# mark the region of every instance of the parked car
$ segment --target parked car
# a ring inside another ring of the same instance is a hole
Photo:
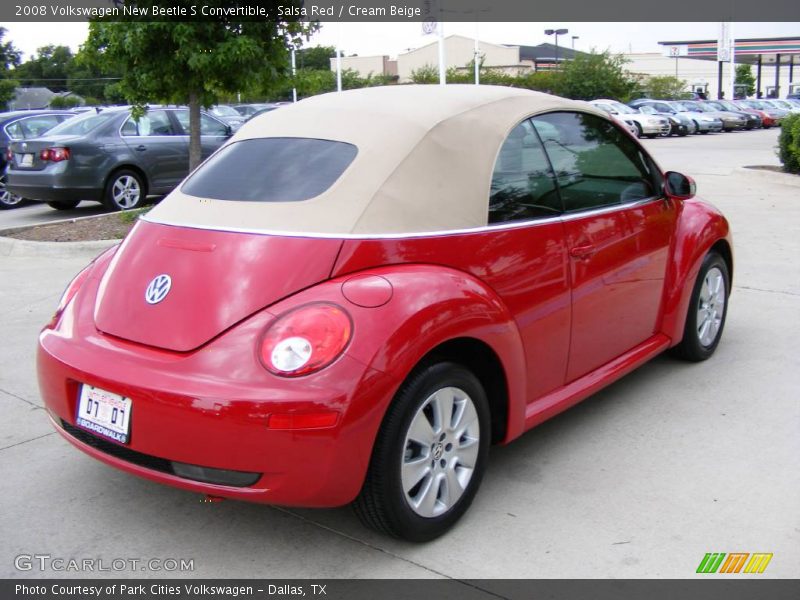
[[[282,104],[278,103],[251,103],[247,104],[243,104],[233,105],[233,108],[246,120],[258,113],[266,112],[277,109]]]
[[[741,109],[732,102],[724,100],[707,100],[704,103],[716,110],[723,111],[741,116],[746,119],[745,128],[746,130],[750,130],[762,127],[763,124],[760,116],[749,111],[745,111]]]
[[[653,115],[646,115],[642,114],[636,109],[630,107],[617,101],[608,99],[597,99],[589,103],[610,115],[619,116],[623,118],[634,122],[638,130],[639,137],[645,136],[650,138],[654,138],[660,135],[669,135],[671,129],[669,120],[664,117]]]
[[[745,100],[739,101],[739,104],[751,108],[763,111],[780,120],[783,119],[791,113],[787,110],[779,107],[761,99],[755,100]]]
[[[800,113],[800,107],[791,102],[787,100],[777,99],[770,99],[765,101],[767,104],[779,109],[785,110],[793,114]]]
[[[763,129],[768,129],[774,126],[780,126],[784,113],[765,106],[764,109],[756,108],[749,104],[747,100],[738,100],[731,103],[740,110],[757,114],[761,119]]]
[[[723,131],[723,123],[722,119],[704,112],[699,112],[693,108],[683,104],[683,101],[661,101],[665,104],[672,108],[679,114],[686,116],[692,120],[696,128],[696,132],[704,135],[712,132],[717,133]]]
[[[727,132],[746,129],[747,124],[747,118],[741,114],[733,113],[726,111],[722,111],[707,104],[707,101],[701,101],[683,100],[681,104],[696,112],[706,113],[720,119],[723,125],[723,131]]]
[[[670,120],[670,131],[668,135],[675,135],[683,137],[691,133],[696,133],[696,126],[693,120],[687,116],[679,113],[667,105],[664,106],[668,109],[663,112],[654,104],[644,102],[640,102],[635,104],[631,102],[631,106],[643,114],[660,115]]]
[[[24,198],[7,190],[5,173],[8,159],[7,155],[9,143],[13,140],[29,139],[43,134],[58,124],[74,116],[72,112],[57,110],[26,110],[0,113],[0,209],[11,209],[19,207],[22,203]]]
[[[482,482],[491,443],[507,443],[671,347],[682,357],[698,362],[714,354],[724,327],[733,263],[728,223],[718,210],[697,198],[690,177],[659,168],[646,150],[603,112],[562,98],[504,86],[408,86],[368,88],[316,96],[251,121],[137,224],[122,244],[107,251],[73,279],[38,341],[38,375],[46,412],[58,432],[80,450],[126,472],[202,494],[290,506],[331,507],[354,502],[357,514],[369,527],[420,542],[441,535],[465,513]]]
[[[163,195],[173,189],[189,171],[189,113],[187,108],[152,107],[138,121],[134,119],[129,108],[123,107],[80,115],[57,126],[41,137],[10,143],[11,158],[7,172],[7,190],[27,198],[47,202],[51,207],[61,210],[75,208],[83,199],[101,202],[111,210],[133,209],[141,205],[148,195]],[[207,157],[231,135],[230,126],[207,114],[201,112],[201,137],[203,158]]]
[[[209,111],[212,115],[221,120],[230,126],[235,133],[244,123],[246,119],[236,110],[233,107],[225,105],[218,105],[210,108]]]

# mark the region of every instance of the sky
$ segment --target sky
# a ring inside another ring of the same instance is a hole
[[[552,36],[545,36],[543,30],[549,28],[567,28],[569,33],[559,37],[559,45],[571,47],[575,35],[575,48],[584,51],[609,49],[614,52],[661,52],[657,41],[672,41],[717,39],[719,23],[583,23],[579,22],[539,23],[513,23],[444,23],[444,35],[457,34],[475,38],[477,28],[479,40],[504,44],[533,45],[554,41]],[[435,36],[423,36],[420,23],[327,23],[312,38],[309,45],[335,45],[341,39],[341,49],[344,55],[387,55],[393,57],[411,48],[416,48],[435,41]],[[8,30],[5,40],[11,40],[17,48],[23,51],[25,60],[35,53],[37,48],[49,44],[70,46],[75,52],[86,38],[88,27],[87,23],[4,23],[0,25]],[[734,34],[736,38],[763,37],[800,36],[800,22],[784,23],[735,23]]]

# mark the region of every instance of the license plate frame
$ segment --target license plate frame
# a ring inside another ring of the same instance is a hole
[[[75,422],[77,426],[103,438],[111,440],[121,444],[128,444],[130,440],[130,435],[132,411],[132,399],[88,384],[81,384],[76,407]]]

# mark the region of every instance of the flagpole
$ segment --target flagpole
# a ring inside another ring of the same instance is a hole
[[[439,34],[438,47],[439,73],[440,85],[445,85],[446,83],[445,49],[444,44],[444,24],[440,20],[438,30]]]
[[[474,57],[474,67],[475,85],[479,85],[480,81],[478,80],[480,79],[479,72],[480,72],[479,59],[480,52],[479,47],[479,22],[475,21],[475,34]]]

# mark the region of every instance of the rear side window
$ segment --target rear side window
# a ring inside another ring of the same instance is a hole
[[[349,143],[307,138],[261,138],[238,141],[227,146],[214,155],[193,174],[182,187],[183,192],[195,196],[220,200],[271,202],[290,202],[306,200],[320,195],[333,185],[357,155],[357,148]]]
[[[86,134],[112,119],[119,114],[117,111],[112,112],[93,113],[88,113],[84,116],[74,117],[58,125],[47,133],[51,135],[81,135]]]

